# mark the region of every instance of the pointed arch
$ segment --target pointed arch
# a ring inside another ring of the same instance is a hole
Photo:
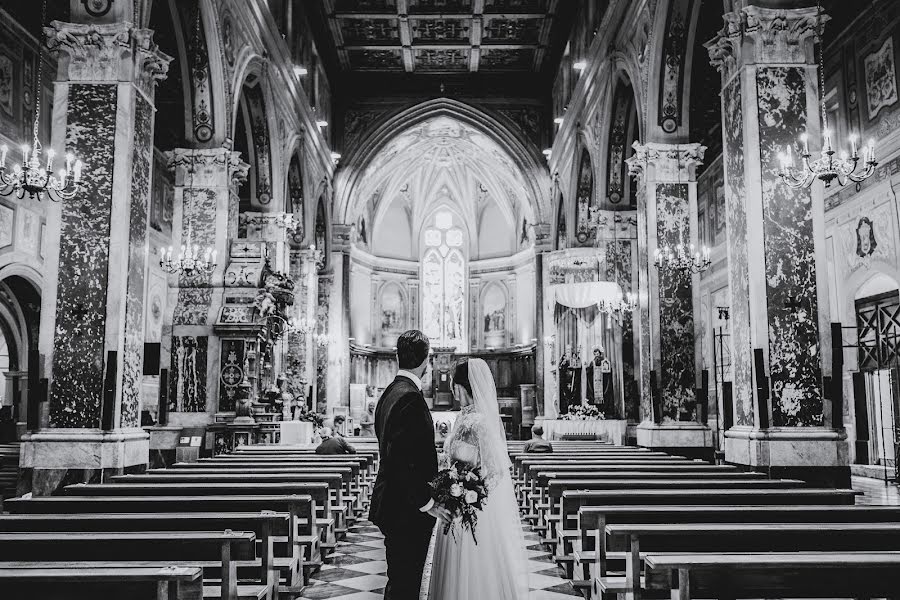
[[[358,205],[366,200],[361,197],[359,189],[368,173],[369,168],[381,152],[397,135],[398,131],[406,131],[436,117],[445,116],[459,121],[471,127],[498,144],[520,171],[526,196],[523,200],[533,215],[534,222],[546,221],[550,213],[549,176],[545,162],[535,146],[500,120],[469,104],[445,98],[440,98],[421,103],[383,118],[360,143],[348,151],[336,176],[335,185],[335,216],[342,222],[352,222]]]

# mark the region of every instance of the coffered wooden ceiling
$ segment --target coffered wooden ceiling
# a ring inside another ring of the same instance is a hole
[[[552,55],[552,41],[568,34],[558,15],[562,0],[322,0],[341,67],[346,72],[376,72],[430,74],[498,73],[519,73],[540,72]]]

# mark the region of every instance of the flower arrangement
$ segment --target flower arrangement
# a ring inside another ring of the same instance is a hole
[[[433,495],[435,502],[443,506],[450,512],[451,518],[444,526],[444,534],[451,533],[456,540],[456,525],[459,524],[462,529],[468,529],[477,545],[475,530],[478,520],[478,512],[483,510],[487,496],[487,487],[478,467],[472,467],[460,462],[455,462],[449,468],[441,470],[430,484],[433,490]]]
[[[582,404],[577,406],[570,406],[567,413],[560,416],[560,420],[576,420],[587,421],[604,420],[605,416],[597,407],[589,404]]]

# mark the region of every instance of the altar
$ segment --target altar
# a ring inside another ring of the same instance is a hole
[[[549,441],[561,440],[564,435],[595,435],[598,439],[603,438],[616,445],[624,445],[625,443],[627,421],[615,419],[591,420],[574,420],[548,419],[542,421],[544,432],[544,438]]]

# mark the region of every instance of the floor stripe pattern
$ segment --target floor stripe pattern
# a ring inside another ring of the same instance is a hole
[[[366,521],[360,521],[350,529],[345,539],[339,543],[331,560],[316,574],[300,598],[304,600],[381,600],[387,579],[383,537],[377,527]],[[523,524],[528,561],[530,594],[527,600],[570,600],[574,597],[580,597],[572,588],[569,582],[562,578],[560,569],[552,562],[550,554],[539,545],[537,534],[532,533],[528,525]]]

